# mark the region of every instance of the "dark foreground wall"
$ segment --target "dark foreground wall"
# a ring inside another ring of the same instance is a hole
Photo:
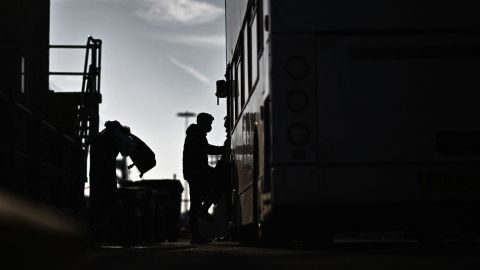
[[[0,84],[0,121],[1,125],[0,140],[0,188],[20,193],[28,197],[66,209],[77,210],[81,208],[83,200],[84,181],[86,176],[85,161],[85,154],[79,143],[58,130],[45,120],[44,113],[49,86],[49,40],[50,0],[9,0],[1,2],[0,13],[0,48],[2,52],[2,68]]]

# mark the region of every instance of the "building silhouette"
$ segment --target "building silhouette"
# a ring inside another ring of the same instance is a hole
[[[28,198],[74,213],[80,212],[84,207],[84,188],[87,177],[87,167],[88,139],[98,131],[98,106],[101,101],[99,89],[99,70],[101,41],[90,38],[86,46],[53,46],[49,43],[50,1],[21,0],[2,3],[0,22],[3,31],[0,40],[0,47],[4,53],[2,73],[0,83],[0,120],[2,124],[0,135],[0,169],[3,173],[0,177],[0,189],[20,194]],[[82,72],[49,72],[49,55],[51,49],[83,49],[89,53]],[[77,75],[83,77],[83,86],[70,92],[56,93],[49,88],[49,79],[50,75]]]

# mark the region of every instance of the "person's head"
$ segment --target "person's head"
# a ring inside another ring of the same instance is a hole
[[[212,129],[212,123],[214,119],[215,118],[211,115],[207,113],[202,112],[197,115],[197,124],[203,131],[207,133],[211,131]]]

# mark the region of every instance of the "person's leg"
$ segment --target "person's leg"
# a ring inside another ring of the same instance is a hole
[[[201,211],[204,211],[202,212],[207,213],[209,209],[213,204],[217,204],[221,194],[218,189],[214,189],[210,191],[210,192],[206,197],[202,205],[201,206]]]
[[[189,223],[192,235],[192,239],[191,239],[190,243],[195,244],[207,244],[211,241],[201,235],[199,227],[200,208],[201,208],[203,192],[201,182],[197,181],[192,185],[189,184],[190,188],[190,203],[191,201],[189,216]]]
[[[205,220],[210,221],[215,221],[215,219],[212,215],[207,212],[213,204],[217,204],[220,197],[221,196],[220,184],[215,177],[216,176],[211,174],[206,176],[204,180],[205,180],[205,184],[202,188],[203,195],[202,198],[202,203],[198,213],[199,217]]]
[[[201,204],[201,191],[199,188],[198,183],[195,183],[195,181],[189,181],[190,201],[189,218],[189,222],[190,230],[192,235],[192,239],[201,236],[199,231],[198,218],[198,211],[200,210]]]

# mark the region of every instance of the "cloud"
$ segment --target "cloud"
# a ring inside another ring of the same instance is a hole
[[[224,48],[225,44],[225,39],[224,35],[212,35],[208,36],[202,35],[178,35],[174,36],[163,36],[158,38],[161,40],[166,41],[178,44],[196,46],[196,47],[213,48],[211,47],[220,48]]]
[[[167,57],[171,63],[172,63],[183,70],[187,73],[189,74],[199,81],[205,84],[209,84],[210,82],[209,78],[203,74],[199,71],[192,67],[180,62],[180,61],[175,58],[171,56],[167,56]]]
[[[135,14],[149,22],[154,23],[181,23],[187,25],[196,25],[214,21],[224,13],[223,9],[213,4],[199,1],[200,0],[144,0],[146,7],[136,10]]]
[[[125,3],[135,1],[142,1],[140,0],[91,0],[87,2],[91,2],[108,3]],[[67,2],[76,2],[76,0],[49,0],[53,3],[58,2],[56,3]]]

